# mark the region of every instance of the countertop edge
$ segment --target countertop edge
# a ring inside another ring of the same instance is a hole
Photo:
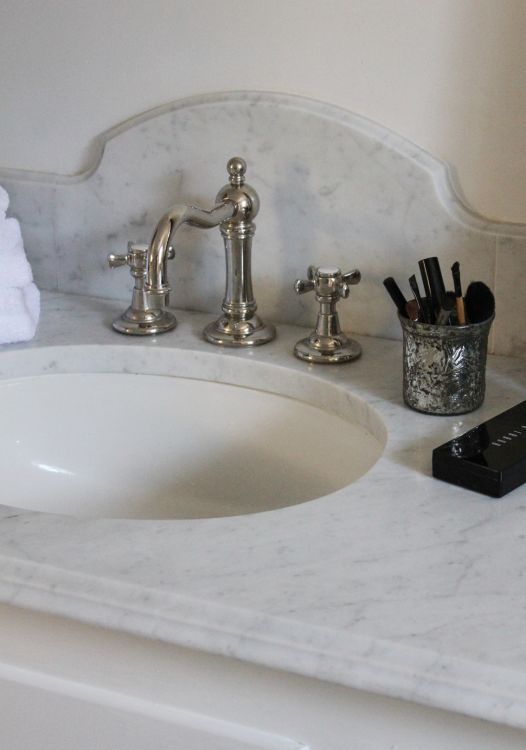
[[[0,601],[5,604],[63,617],[86,624],[94,625],[246,662],[434,708],[450,711],[520,729],[526,729],[526,702],[517,696],[526,693],[526,677],[517,671],[479,664],[475,661],[444,656],[436,652],[306,624],[299,621],[266,614],[150,588],[68,571],[11,557],[0,555],[2,571],[0,578]],[[102,597],[91,592],[91,579],[96,580],[99,588],[104,585],[106,595]],[[509,689],[510,681],[516,684],[518,693],[512,694]],[[238,627],[234,630],[231,625],[233,613]],[[125,601],[119,602],[118,597],[125,590]],[[83,584],[87,590],[78,592]]]

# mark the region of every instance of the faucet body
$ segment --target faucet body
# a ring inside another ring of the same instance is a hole
[[[174,240],[177,229],[183,224],[206,229],[219,226],[224,242],[226,258],[226,288],[222,306],[223,315],[205,328],[204,337],[212,343],[225,346],[251,346],[266,343],[275,337],[274,326],[264,324],[255,313],[257,306],[253,295],[251,275],[251,246],[255,228],[253,220],[259,209],[259,199],[255,190],[244,183],[245,161],[235,156],[227,166],[231,181],[218,192],[215,206],[209,210],[185,204],[176,205],[164,214],[158,223],[149,246],[132,246],[135,252],[129,252],[127,256],[109,256],[110,267],[128,263],[136,281],[131,306],[113,324],[115,329],[122,333],[138,335],[153,335],[173,329],[177,322],[175,316],[166,309],[171,288],[168,282],[167,261],[174,256]]]

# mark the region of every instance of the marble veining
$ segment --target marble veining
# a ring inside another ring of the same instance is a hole
[[[326,497],[297,506],[254,515],[192,521],[85,520],[15,509],[4,496],[0,508],[0,600],[7,602],[290,671],[499,722],[526,729],[525,577],[526,489],[522,486],[499,502],[430,478],[432,448],[525,398],[526,362],[519,358],[490,357],[485,405],[477,412],[459,417],[440,418],[411,412],[402,403],[400,342],[362,336],[363,359],[336,367],[310,366],[292,357],[292,346],[304,329],[280,325],[276,341],[254,352],[218,351],[201,340],[201,330],[210,315],[181,311],[177,330],[145,342],[117,335],[109,328],[120,302],[57,293],[45,294],[41,324],[34,342],[0,348],[0,378],[42,373],[90,371],[152,373],[188,376],[205,366],[208,378],[277,391],[323,404],[324,382],[338,386],[343,402],[359,404],[353,396],[361,397],[386,425],[388,437],[384,453],[372,469],[357,482]],[[330,408],[338,410],[338,398],[331,394]],[[372,419],[364,408],[359,419]]]
[[[247,178],[262,197],[253,254],[255,295],[263,318],[291,324],[313,325],[316,313],[314,300],[290,294],[293,279],[304,276],[308,265],[338,265],[345,271],[358,266],[364,277],[340,312],[343,329],[362,334],[400,338],[398,322],[381,282],[388,274],[396,277],[408,292],[406,281],[420,258],[438,254],[446,271],[456,259],[460,261],[466,283],[477,278],[497,289],[497,320],[492,341],[494,351],[504,354],[526,353],[526,333],[517,322],[526,316],[526,304],[517,289],[520,268],[526,264],[523,248],[526,226],[494,223],[469,211],[457,197],[449,171],[443,163],[379,125],[332,105],[291,95],[255,92],[229,92],[190,98],[153,110],[105,133],[98,140],[98,158],[84,174],[69,178],[0,169],[0,182],[10,191],[12,208],[22,224],[28,254],[40,288],[129,300],[132,280],[124,269],[110,272],[105,261],[109,252],[123,252],[128,240],[149,241],[158,218],[172,204],[183,201],[211,207],[217,192],[226,179],[225,164],[232,155],[243,155],[249,164]],[[217,314],[223,296],[225,274],[222,242],[218,231],[184,228],[178,233],[177,256],[170,266],[174,304],[180,308]]]

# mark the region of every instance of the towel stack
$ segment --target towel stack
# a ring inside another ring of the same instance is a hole
[[[40,293],[33,281],[32,271],[25,254],[19,222],[14,218],[5,218],[10,198],[4,188],[0,186],[0,344],[26,341],[34,337],[40,313]]]

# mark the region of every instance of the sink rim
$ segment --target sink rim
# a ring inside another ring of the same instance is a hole
[[[147,343],[127,345],[112,344],[97,344],[56,345],[3,351],[0,360],[0,382],[10,379],[57,374],[78,374],[113,373],[178,377],[224,384],[281,396],[311,405],[359,426],[368,431],[381,445],[383,456],[388,440],[388,431],[385,421],[376,408],[362,396],[353,393],[351,384],[334,382],[324,378],[322,372],[313,371],[313,365],[309,365],[307,370],[291,356],[291,362],[283,365],[270,361],[253,360],[249,357],[254,352],[229,352],[227,357],[222,350],[205,351],[184,349],[172,346],[168,348],[151,346]],[[83,356],[87,351],[90,355],[88,367]],[[208,372],[199,371],[203,366],[209,368]],[[147,361],[141,359],[141,355],[147,355]],[[49,356],[48,365],[42,363]],[[116,355],[112,361],[111,353]]]

